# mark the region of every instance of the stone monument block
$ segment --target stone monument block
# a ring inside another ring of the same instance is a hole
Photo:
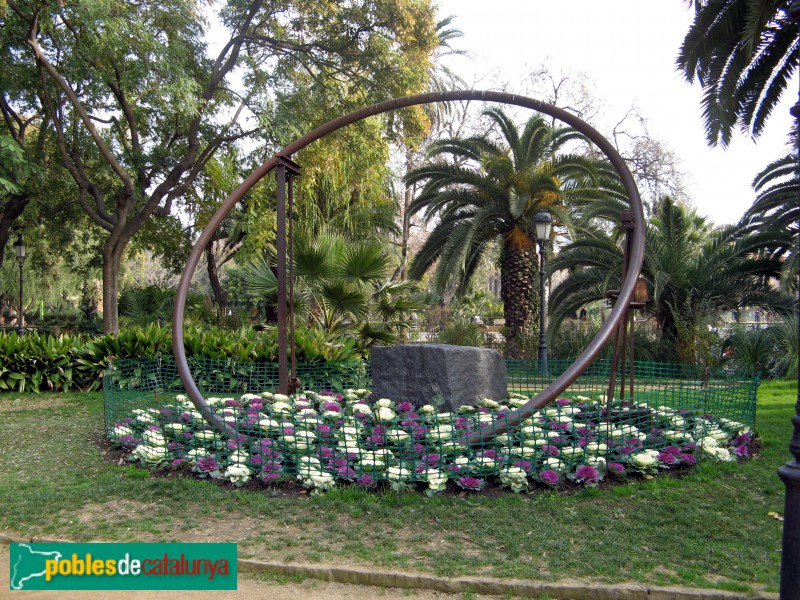
[[[371,366],[373,385],[373,398],[389,398],[397,402],[409,401],[418,407],[425,404],[430,404],[435,396],[441,396],[444,400],[441,410],[452,411],[465,404],[474,405],[484,397],[499,401],[508,397],[505,361],[497,351],[492,349],[441,344],[410,344],[399,346],[373,347],[371,355]]]

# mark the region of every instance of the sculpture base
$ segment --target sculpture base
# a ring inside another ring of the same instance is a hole
[[[500,401],[508,397],[505,361],[496,350],[491,349],[441,344],[411,344],[403,346],[375,347],[372,351],[372,362],[373,398],[389,398],[397,402],[409,401],[418,407],[425,404],[439,404],[442,411],[453,411],[464,405],[475,405],[484,398]]]

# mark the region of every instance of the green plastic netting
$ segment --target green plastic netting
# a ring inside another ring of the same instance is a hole
[[[238,484],[255,477],[267,482],[295,476],[311,487],[324,488],[340,480],[369,484],[383,479],[400,486],[423,480],[433,489],[454,478],[462,487],[479,486],[481,477],[496,476],[510,488],[524,488],[531,479],[552,483],[563,477],[578,480],[627,471],[649,472],[695,462],[702,457],[729,461],[745,452],[754,425],[758,379],[683,365],[636,363],[634,396],[606,401],[610,361],[596,360],[557,401],[505,434],[470,447],[460,443],[465,434],[489,424],[498,414],[523,404],[567,368],[572,361],[550,360],[545,374],[536,361],[507,361],[509,399],[488,399],[477,407],[465,407],[455,413],[440,413],[433,397],[427,406],[412,406],[401,398],[377,400],[368,398],[371,381],[369,362],[301,364],[296,368],[304,391],[290,398],[277,394],[277,365],[193,358],[188,360],[195,382],[216,412],[238,431],[236,440],[214,432],[186,398],[172,356],[115,360],[104,377],[106,433],[114,443],[131,451],[131,458],[148,465],[172,465],[190,469],[201,476],[221,477]],[[617,374],[616,395],[620,394],[620,378],[627,382],[628,372]]]

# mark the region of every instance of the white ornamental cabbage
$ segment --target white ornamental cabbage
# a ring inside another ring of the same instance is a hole
[[[699,440],[700,445],[702,445],[704,449],[716,448],[719,444],[716,438],[710,436],[706,436]]]
[[[423,473],[429,485],[429,490],[434,493],[445,489],[448,477],[445,473],[437,469],[428,469]]]
[[[633,466],[641,469],[645,469],[654,466],[658,459],[648,452],[641,452],[631,456],[630,462]]]
[[[141,423],[146,424],[155,424],[157,421],[156,417],[149,413],[144,411],[143,411],[135,417],[135,420]]]
[[[720,447],[710,448],[709,454],[714,458],[719,461],[726,462],[730,462],[735,460],[735,456],[726,448]]]
[[[163,435],[160,431],[146,430],[142,433],[142,439],[144,443],[159,447],[166,446],[167,442]]]
[[[686,441],[691,441],[691,437],[687,433],[683,431],[672,430],[668,430],[664,432],[664,437],[668,440],[677,442]]]
[[[584,449],[580,447],[572,446],[568,446],[570,447],[565,447],[561,449],[561,453],[564,458],[568,459],[573,458],[576,456],[582,455],[584,453]]]
[[[258,423],[259,427],[266,430],[276,430],[281,428],[282,424],[279,420],[273,419],[269,417],[266,417],[259,420]]]
[[[452,425],[447,424],[443,424],[437,426],[430,429],[428,433],[428,437],[433,440],[447,440],[451,438],[454,430]]]
[[[155,465],[169,458],[166,447],[162,446],[153,446],[146,444],[140,444],[132,451],[131,456],[134,459],[138,459],[149,464]]]
[[[502,469],[499,474],[500,483],[510,488],[513,492],[518,493],[527,489],[528,487],[527,475],[523,469],[515,466],[512,466]]]
[[[400,482],[404,482],[411,479],[412,472],[408,469],[398,466],[391,466],[386,471],[388,480],[393,481]]]
[[[133,436],[133,430],[129,427],[122,425],[116,425],[112,431],[111,436],[113,438],[119,438],[127,436]]]
[[[229,455],[229,462],[231,463],[246,464],[250,459],[249,455],[245,452],[241,450],[237,450]]]
[[[396,429],[391,429],[385,432],[385,436],[388,441],[392,443],[399,444],[404,443],[410,441],[411,437],[409,433],[404,430],[399,428],[394,428]]]
[[[550,457],[543,461],[543,465],[545,470],[552,470],[557,472],[562,473],[566,470],[567,466],[564,462],[554,457]]]
[[[360,465],[363,470],[370,471],[383,470],[385,466],[385,462],[383,456],[378,454],[375,452],[366,451],[361,453]]]
[[[538,454],[538,450],[534,447],[530,447],[526,445],[520,447],[511,447],[510,452],[513,456],[517,456],[523,458],[533,458]],[[532,440],[528,440],[527,439],[526,444]]]
[[[246,465],[239,463],[234,463],[229,466],[222,476],[227,479],[237,486],[240,486],[250,480],[250,470]]]
[[[519,434],[523,437],[529,439],[533,439],[542,434],[544,430],[542,428],[534,426],[526,426],[519,429]]]
[[[175,435],[179,435],[186,431],[187,427],[184,423],[169,423],[164,425],[164,429],[166,432],[170,432]]]
[[[607,451],[607,445],[603,443],[597,442],[590,442],[586,444],[585,449],[587,453],[603,453]]]
[[[193,449],[187,452],[187,460],[192,463],[194,463],[200,458],[206,457],[209,455],[207,451],[201,448],[196,448],[198,449]]]
[[[291,405],[286,402],[280,401],[276,401],[272,406],[272,413],[276,414],[284,415],[292,413],[292,409]]]
[[[396,417],[396,413],[390,408],[386,407],[381,407],[377,409],[376,416],[378,420],[385,422],[393,421]]]
[[[352,413],[359,413],[370,416],[373,414],[371,408],[367,404],[363,403],[356,403],[352,405]]]

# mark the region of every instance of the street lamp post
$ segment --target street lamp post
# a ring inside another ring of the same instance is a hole
[[[23,289],[24,282],[23,267],[26,256],[26,249],[22,237],[22,233],[18,232],[18,237],[14,244],[15,255],[19,263],[19,268],[20,272],[19,279],[19,307],[18,330],[18,334],[22,336],[24,325]]]
[[[538,361],[540,369],[543,373],[547,373],[547,349],[545,327],[545,314],[546,310],[545,301],[545,247],[546,243],[549,239],[552,225],[552,217],[547,211],[538,211],[534,218],[536,233],[536,237],[539,245],[540,261],[540,300],[539,313],[540,319],[538,353]]]

